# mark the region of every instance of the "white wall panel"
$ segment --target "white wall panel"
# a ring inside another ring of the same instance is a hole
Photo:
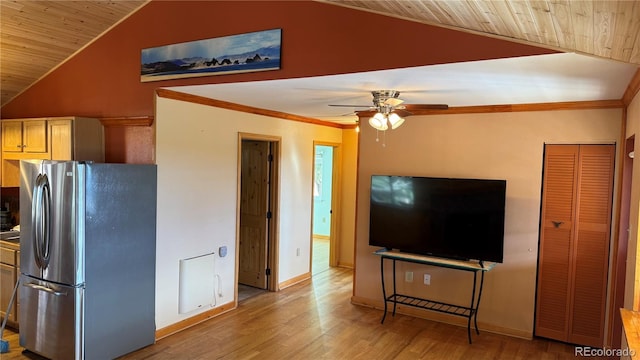
[[[228,256],[216,258],[216,268],[219,275],[222,295],[216,299],[218,305],[233,302],[235,290],[236,246],[237,173],[238,132],[281,137],[279,220],[279,283],[309,273],[312,203],[313,141],[342,142],[342,129],[285,120],[233,111],[163,98],[156,98],[156,161],[158,165],[158,218],[156,320],[158,330],[198,313],[178,314],[179,272],[179,260],[217,251],[220,246],[228,247]],[[296,256],[299,247],[301,256]]]

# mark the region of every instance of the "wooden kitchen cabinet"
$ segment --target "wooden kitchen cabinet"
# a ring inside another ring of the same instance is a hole
[[[35,119],[20,119],[2,120],[2,148],[1,187],[19,187],[19,161],[29,159],[68,160],[74,160],[104,162],[104,136],[103,127],[98,119],[74,117],[59,117],[55,118]],[[17,149],[20,141],[27,145],[23,148],[31,151],[12,151],[11,149]],[[34,150],[44,146],[44,152],[35,152]],[[18,131],[21,131],[19,141]]]
[[[12,153],[47,153],[47,123],[46,119],[31,119],[29,120],[12,120],[2,121],[2,151]]]
[[[1,148],[2,148],[0,172],[0,186],[5,187],[15,187],[19,186],[19,159],[45,159],[49,158],[48,149],[47,126],[47,120],[43,118],[33,119],[22,119],[2,120],[0,130]]]
[[[51,160],[76,160],[100,162],[104,162],[104,134],[103,127],[99,120],[88,118],[58,118],[58,119],[48,119],[48,129]]]
[[[4,319],[14,288],[19,276],[17,260],[19,250],[8,248],[0,245],[0,318]],[[18,306],[17,295],[11,308],[7,323],[15,327],[18,327]]]
[[[2,131],[2,152],[22,152],[22,121],[3,121],[1,129]]]

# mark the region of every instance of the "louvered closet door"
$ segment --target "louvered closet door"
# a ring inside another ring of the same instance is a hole
[[[545,170],[543,192],[541,239],[538,270],[538,287],[536,307],[536,335],[576,344],[603,347],[606,292],[607,281],[614,161],[615,149],[613,145],[548,145],[545,149]]]
[[[580,149],[580,158],[578,176],[578,201],[576,211],[576,237],[573,248],[573,256],[575,260],[573,266],[574,287],[573,292],[573,311],[568,341],[572,343],[594,346],[602,346],[604,339],[605,310],[610,232],[611,228],[611,215],[614,163],[614,154],[615,150],[613,145],[582,145]]]
[[[541,223],[541,232],[538,271],[535,335],[563,341],[567,341],[569,325],[570,303],[571,241],[573,237],[573,217],[576,200],[578,151],[579,147],[575,145],[546,145],[545,150]]]

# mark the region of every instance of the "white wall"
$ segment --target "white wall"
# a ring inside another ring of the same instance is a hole
[[[371,254],[376,248],[368,246],[369,196],[370,174],[419,175],[425,176],[507,179],[504,261],[487,274],[478,319],[481,329],[501,332],[524,337],[532,336],[534,320],[541,187],[544,143],[610,143],[618,140],[621,134],[622,111],[618,109],[606,110],[577,110],[426,116],[411,116],[400,129],[388,131],[385,148],[375,141],[375,131],[364,125],[360,138],[356,234],[356,267],[354,301],[381,307],[382,301],[378,257]],[[417,279],[422,279],[421,272],[431,272],[431,286],[399,282],[399,290],[466,305],[470,296],[470,275],[445,269],[427,268],[417,265],[401,264],[398,272],[414,271]]]
[[[338,259],[338,266],[354,268],[355,234],[356,195],[358,160],[358,149],[359,133],[352,129],[346,129],[343,133],[342,147],[341,192],[340,210],[341,210],[339,230]]]
[[[281,137],[279,220],[279,283],[309,273],[312,204],[313,140],[340,143],[342,139],[342,129],[315,125],[238,112],[164,98],[157,97],[155,122],[156,130],[156,161],[158,168],[157,285],[156,296],[156,328],[160,329],[209,309],[186,314],[178,314],[179,260],[217,251],[220,246],[228,246],[228,255],[223,258],[216,256],[216,273],[220,276],[222,297],[216,299],[218,305],[233,302],[235,289],[236,249],[237,170],[238,132]],[[300,256],[296,256],[296,248],[301,248]]]

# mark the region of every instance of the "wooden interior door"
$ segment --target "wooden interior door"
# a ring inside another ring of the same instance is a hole
[[[633,166],[635,135],[633,135],[626,139],[626,145],[620,163],[622,166],[621,177],[620,194],[620,203],[617,244],[612,247],[614,253],[612,257],[613,261],[612,266],[612,287],[613,295],[610,303],[608,312],[609,316],[609,339],[607,346],[611,348],[621,348],[622,344],[623,329],[622,320],[619,309],[624,308],[624,300],[626,279],[628,244],[629,236]]]
[[[535,335],[582,345],[602,347],[604,340],[604,324],[609,252],[615,147],[611,145],[546,145],[545,150],[540,245],[538,268]]]
[[[268,201],[269,187],[269,165],[270,145],[267,141],[242,140],[241,157],[240,225],[239,234],[239,268],[238,279],[239,283],[263,289],[267,289],[267,280],[266,273],[267,265],[268,223],[268,215],[269,205]]]

